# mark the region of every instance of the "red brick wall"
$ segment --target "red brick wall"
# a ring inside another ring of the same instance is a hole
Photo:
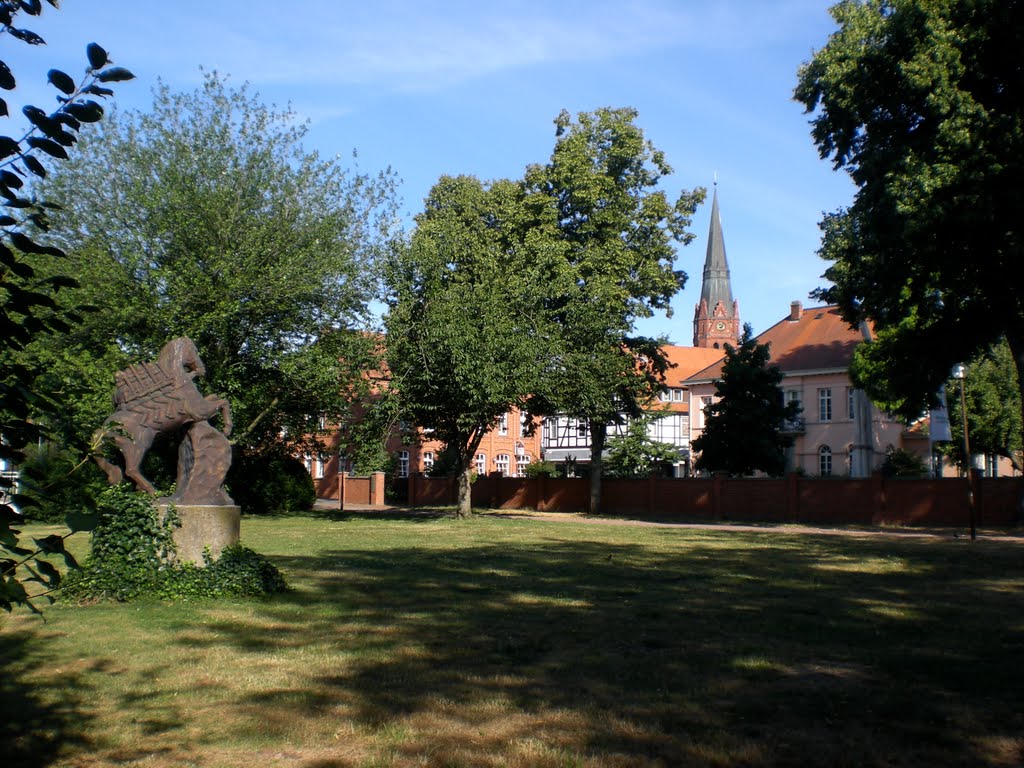
[[[967,526],[969,522],[967,479],[951,478],[929,480],[885,479],[878,476],[869,479],[807,478],[794,475],[783,479],[683,479],[605,480],[602,486],[602,513],[643,519],[694,520],[708,519],[751,522],[830,524]],[[579,512],[587,509],[589,494],[588,479],[506,478],[491,476],[478,478],[472,487],[473,505],[484,508],[513,508],[560,512]],[[1014,525],[1017,519],[1017,495],[1021,482],[1020,478],[981,478],[975,496],[978,525]],[[412,486],[411,505],[447,505],[455,502],[455,485],[450,478],[430,478],[417,476]]]

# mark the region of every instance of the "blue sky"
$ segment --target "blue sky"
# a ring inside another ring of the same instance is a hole
[[[637,108],[639,125],[676,171],[663,185],[672,196],[685,187],[708,186],[710,196],[693,221],[697,240],[679,250],[678,266],[690,275],[686,288],[673,301],[674,316],[641,321],[637,330],[689,345],[707,240],[711,187],[716,176],[727,254],[741,316],[758,334],[785,316],[793,299],[809,305],[808,292],[821,285],[826,264],[817,255],[821,214],[849,204],[854,190],[847,178],[818,157],[802,107],[791,100],[798,66],[824,45],[835,26],[827,11],[833,0],[600,0],[453,2],[307,0],[292,5],[268,0],[64,0],[60,12],[47,6],[42,17],[21,22],[43,36],[49,45],[35,50],[5,39],[1,53],[20,81],[11,103],[13,115],[23,103],[51,106],[54,91],[45,86],[45,72],[55,65],[77,78],[84,69],[84,47],[93,40],[107,49],[116,63],[132,70],[138,79],[116,86],[118,108],[146,109],[157,77],[176,90],[191,90],[202,80],[201,67],[228,75],[232,84],[250,83],[265,103],[290,106],[312,122],[306,146],[349,163],[353,149],[364,172],[391,166],[402,179],[403,211],[410,219],[439,175],[465,173],[485,179],[520,177],[527,164],[547,161],[554,143],[553,120],[563,108],[575,113],[604,106]]]

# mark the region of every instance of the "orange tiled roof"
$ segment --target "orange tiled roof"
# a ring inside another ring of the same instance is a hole
[[[835,370],[846,370],[850,365],[855,347],[865,340],[860,329],[853,329],[842,319],[836,306],[823,306],[803,309],[797,319],[788,316],[756,337],[758,343],[770,343],[770,361],[784,372]],[[691,381],[718,379],[721,375],[722,359],[695,373],[690,377]]]
[[[670,387],[680,387],[691,376],[719,360],[725,355],[722,349],[687,347],[666,344],[662,348],[666,356],[675,367],[670,368],[666,373],[666,385]]]

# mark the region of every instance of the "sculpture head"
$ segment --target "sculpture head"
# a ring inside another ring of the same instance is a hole
[[[163,349],[160,356],[162,364],[172,371],[182,371],[191,379],[204,377],[206,373],[205,365],[199,356],[198,351],[193,341],[187,337],[179,337],[167,343]]]

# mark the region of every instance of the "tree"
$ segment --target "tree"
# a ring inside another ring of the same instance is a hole
[[[575,123],[565,110],[556,118],[556,143],[549,163],[528,168],[525,181],[529,193],[545,201],[541,208],[553,207],[557,217],[555,235],[564,247],[565,261],[561,273],[568,289],[551,297],[547,307],[558,328],[559,351],[546,370],[546,384],[533,401],[532,412],[550,414],[560,413],[587,421],[591,437],[590,511],[599,512],[601,469],[607,426],[626,417],[637,417],[662,385],[668,362],[659,348],[664,341],[633,336],[635,321],[662,310],[670,314],[670,299],[685,285],[685,272],[674,269],[676,254],[673,242],[689,243],[695,235],[688,231],[694,211],[706,192],[701,188],[682,192],[674,204],[658,186],[673,170],[636,124],[637,110],[605,108],[577,115]]]
[[[75,283],[58,267],[65,254],[50,242],[53,234],[48,216],[53,204],[35,194],[31,180],[46,178],[50,161],[67,159],[83,125],[101,120],[104,110],[97,101],[114,93],[105,84],[124,81],[134,77],[127,69],[112,66],[105,49],[92,42],[86,49],[88,64],[80,83],[58,69],[50,69],[47,80],[58,90],[58,107],[50,113],[30,104],[21,110],[31,126],[19,139],[0,134],[0,190],[6,210],[0,217],[0,337],[5,341],[0,349],[0,465],[18,465],[24,458],[24,448],[42,435],[38,414],[59,412],[59,405],[36,392],[34,385],[40,369],[19,356],[26,346],[42,336],[63,336],[78,318],[58,305],[57,293]],[[36,549],[22,547],[16,526],[21,518],[6,496],[12,485],[6,477],[0,475],[0,606],[9,611],[17,604],[35,610],[24,583],[34,581],[50,591],[59,584],[60,574],[41,554],[63,555],[71,565],[75,561],[64,549],[64,537],[55,534],[35,541]],[[31,30],[15,26],[19,13],[40,16],[43,3],[37,2],[0,2],[0,37],[13,38],[30,45],[45,44],[43,38]],[[0,60],[0,90],[13,91],[18,84],[10,68]],[[80,515],[69,516],[68,524],[73,532],[85,524]],[[0,97],[0,116],[9,116],[8,99]],[[43,262],[48,269],[38,270],[33,262]]]
[[[784,474],[786,449],[792,444],[792,438],[782,433],[784,426],[799,415],[800,405],[794,401],[784,405],[781,384],[783,375],[777,367],[769,364],[771,345],[758,343],[752,335],[751,327],[747,323],[738,347],[726,344],[721,378],[715,382],[718,399],[706,408],[706,423],[701,435],[694,440],[692,449],[700,454],[694,466],[699,471],[726,472],[734,476],[744,476],[759,471],[775,476]]]
[[[1005,337],[1016,365],[1018,382],[1024,383],[1024,297],[1013,277],[1024,255],[1020,229],[1024,204],[1024,84],[1019,55],[1024,43],[1024,3],[995,0],[844,0],[831,9],[839,29],[800,71],[795,96],[812,115],[812,134],[822,156],[848,172],[857,188],[852,205],[824,218],[821,255],[831,263],[824,275],[833,285],[814,294],[838,305],[850,324],[871,320],[877,338],[858,347],[852,367],[853,382],[887,408],[915,418],[928,405],[953,366]]]
[[[969,437],[972,453],[1006,457],[1018,472],[1024,472],[1024,461],[1022,457],[1022,424],[1020,402],[1020,392],[1016,371],[1008,345],[1002,340],[969,362],[964,383]],[[962,468],[967,466],[963,452],[963,418],[960,403],[958,380],[947,384],[947,396],[953,440],[947,444],[947,452]]]
[[[41,345],[32,352],[49,365],[51,386],[60,388],[77,375],[81,383],[68,429],[81,439],[98,424],[97,403],[109,397],[113,372],[123,365],[152,357],[168,339],[183,335],[194,339],[209,373],[203,389],[228,397],[240,428],[232,440],[245,453],[282,449],[282,431],[296,441],[318,433],[318,420],[340,424],[346,409],[348,384],[360,382],[373,338],[357,331],[368,323],[368,301],[377,293],[377,260],[389,240],[394,211],[394,179],[387,171],[375,178],[345,168],[301,147],[307,129],[290,113],[269,109],[245,86],[233,88],[216,73],[207,73],[201,87],[189,93],[173,93],[164,83],[157,86],[150,112],[118,114],[83,140],[80,154],[45,183],[44,192],[61,206],[59,240],[71,257],[66,266],[83,286],[74,299],[99,307],[60,347]],[[102,360],[102,366],[83,367],[89,361]]]
[[[505,180],[484,184],[472,177],[442,177],[430,192],[423,212],[418,215],[409,250],[395,259],[389,271],[390,301],[385,323],[387,331],[386,355],[391,387],[405,420],[430,431],[432,437],[442,442],[458,470],[458,515],[465,516],[471,513],[471,464],[481,439],[511,407],[522,407],[538,385],[539,376],[549,358],[551,328],[544,312],[544,298],[558,281],[558,243],[540,228],[529,228],[522,185]]]
[[[603,463],[604,475],[611,478],[646,478],[663,463],[676,463],[679,459],[678,449],[672,445],[649,438],[649,427],[662,415],[654,412],[630,420],[625,435],[612,437],[608,441],[608,454]]]

